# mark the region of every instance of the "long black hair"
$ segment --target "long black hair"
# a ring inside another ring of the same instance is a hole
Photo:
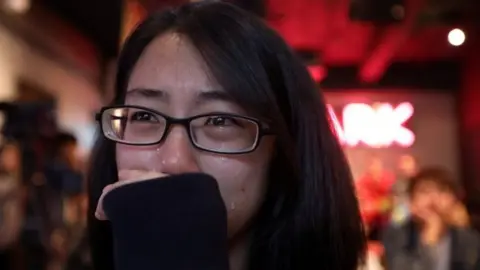
[[[216,79],[238,104],[248,111],[268,120],[276,134],[276,152],[271,164],[266,197],[253,223],[253,240],[249,252],[249,270],[292,270],[317,269],[354,270],[363,256],[365,241],[350,171],[342,150],[331,127],[324,99],[305,67],[280,36],[264,24],[260,19],[230,4],[215,2],[203,3],[193,3],[152,15],[139,25],[127,41],[119,58],[114,104],[123,104],[129,77],[137,61],[148,44],[157,37],[168,32],[175,32],[188,39],[203,57]],[[97,270],[112,270],[112,237],[108,222],[97,221],[94,216],[94,210],[103,189],[107,184],[117,181],[114,144],[99,137],[92,162],[90,184],[89,230],[91,239],[93,261]]]

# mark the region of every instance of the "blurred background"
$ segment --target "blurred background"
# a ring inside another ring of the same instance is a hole
[[[449,172],[464,189],[461,199],[470,217],[472,227],[479,229],[480,203],[480,105],[480,12],[479,0],[231,0],[240,6],[261,16],[286,39],[307,64],[312,76],[325,93],[334,127],[348,157],[359,190],[369,190],[371,178],[389,187],[395,182],[413,175],[422,167],[436,166]],[[88,245],[84,235],[86,202],[84,176],[97,130],[94,113],[112,99],[116,59],[122,42],[139,21],[150,11],[188,2],[184,0],[0,0],[0,125],[2,129],[0,142],[0,269],[89,269]]]

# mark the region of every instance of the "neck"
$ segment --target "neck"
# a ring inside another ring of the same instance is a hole
[[[250,241],[250,237],[248,237],[244,236],[244,237],[237,239],[230,244],[229,252],[229,256],[230,270],[247,270],[248,258],[248,253]]]

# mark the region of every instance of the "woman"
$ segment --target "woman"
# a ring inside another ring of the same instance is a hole
[[[118,180],[117,174],[123,170],[156,171],[171,175],[189,172],[203,172],[211,175],[217,180],[228,214],[229,261],[231,269],[291,269],[356,269],[364,251],[365,242],[350,172],[340,146],[331,128],[324,100],[303,64],[279,36],[257,18],[229,4],[221,3],[194,3],[151,16],[139,26],[127,41],[119,60],[114,104],[136,110],[135,120],[145,133],[134,134],[138,140],[128,141],[115,137],[116,133],[129,132],[124,125],[102,126],[106,138],[100,138],[93,162],[90,189],[90,235],[92,242],[92,259],[97,269],[106,270],[114,269],[112,262],[112,237],[109,223],[98,221],[94,213],[104,187]],[[156,138],[150,138],[149,124],[168,121],[175,123],[163,137],[164,130],[157,130]],[[204,132],[203,126],[209,128],[209,140],[196,133],[197,128]],[[154,145],[143,145],[154,141],[162,141]],[[100,118],[110,110],[105,108]],[[120,113],[128,109],[117,108]]]
[[[383,243],[385,247],[385,260],[387,269],[398,270],[403,269],[480,269],[480,237],[476,231],[468,228],[468,216],[461,201],[461,188],[458,182],[452,178],[448,172],[440,168],[431,167],[422,169],[409,180],[408,192],[411,217],[402,224],[390,226],[384,233]]]

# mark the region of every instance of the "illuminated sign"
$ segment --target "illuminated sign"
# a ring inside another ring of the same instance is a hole
[[[371,105],[360,103],[351,103],[344,107],[342,113],[342,125],[332,107],[328,106],[329,113],[333,122],[333,126],[341,143],[345,145],[353,147],[362,144],[372,147],[379,148],[389,147],[393,145],[397,145],[403,147],[409,147],[415,142],[415,135],[411,130],[404,126],[407,121],[413,116],[414,110],[412,104],[405,102],[394,107],[388,103],[382,103]]]

